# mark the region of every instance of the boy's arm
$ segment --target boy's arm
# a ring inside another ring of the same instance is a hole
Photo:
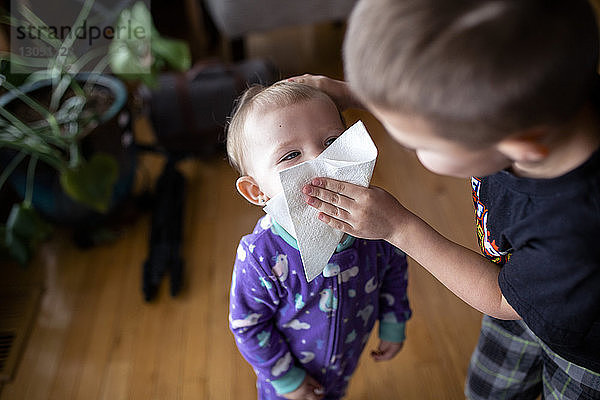
[[[270,382],[276,391],[280,394],[292,392],[300,387],[306,376],[306,372],[301,368],[295,365],[295,360],[291,353],[284,337],[276,328],[273,322],[277,311],[279,302],[275,280],[263,273],[259,263],[253,256],[248,247],[242,242],[239,246],[233,273],[230,295],[230,303],[229,326],[235,338],[236,344],[241,353],[261,378]]]
[[[405,340],[405,327],[406,321],[411,317],[411,312],[407,295],[408,274],[406,257],[404,253],[395,247],[387,245],[385,249],[387,253],[385,261],[385,271],[379,296],[379,336],[382,341],[400,343]]]
[[[457,296],[474,308],[490,316],[501,319],[520,319],[520,317],[503,296],[498,283],[500,267],[479,254],[447,239],[422,220],[414,215],[409,221],[404,222],[404,226],[394,232],[390,239],[391,243],[403,244],[406,253],[425,268]]]
[[[371,239],[383,239],[401,249],[426,269],[449,289],[464,301],[476,309],[488,315],[501,319],[521,319],[502,295],[498,282],[500,268],[477,253],[447,239],[418,217],[406,209],[391,195],[382,189],[375,187],[366,188],[326,178],[317,178],[303,188],[307,203],[321,211],[319,218],[330,226],[355,236]]]

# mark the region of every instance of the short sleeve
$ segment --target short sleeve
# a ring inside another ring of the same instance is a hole
[[[600,311],[600,246],[591,240],[595,236],[588,236],[593,233],[575,229],[568,234],[554,237],[540,234],[538,239],[530,241],[524,246],[513,253],[499,274],[499,284],[504,296],[535,334],[547,343],[563,347],[578,346],[588,333],[597,319]]]

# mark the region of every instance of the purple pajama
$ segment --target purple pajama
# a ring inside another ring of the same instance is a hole
[[[281,399],[276,393],[284,393],[297,389],[307,373],[325,386],[327,399],[337,399],[342,397],[376,320],[380,321],[380,339],[396,342],[404,341],[405,324],[411,313],[406,293],[407,281],[407,261],[402,252],[386,242],[350,238],[344,243],[347,247],[333,255],[323,273],[308,284],[305,277],[296,243],[267,215],[259,220],[252,234],[243,237],[238,247],[231,285],[229,322],[239,350],[256,372],[259,399]]]

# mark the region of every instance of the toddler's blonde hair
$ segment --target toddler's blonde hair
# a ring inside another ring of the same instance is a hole
[[[247,132],[245,126],[248,116],[252,113],[267,109],[280,108],[318,98],[330,99],[328,95],[314,87],[290,81],[280,81],[270,86],[254,85],[248,88],[237,100],[226,131],[227,135],[226,144],[228,158],[231,165],[242,175],[248,175],[248,166],[246,162],[248,145],[252,139],[250,134],[261,134],[257,132]]]

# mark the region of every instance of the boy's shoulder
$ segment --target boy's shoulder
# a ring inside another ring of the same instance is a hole
[[[558,177],[546,179],[525,178],[517,176],[508,171],[503,170],[491,175],[479,178],[475,177],[471,178],[474,199],[480,195],[479,190],[485,188],[486,193],[492,193],[495,197],[498,193],[505,192],[507,196],[505,200],[511,197],[525,197],[543,202],[544,204],[563,203],[567,205],[571,199],[584,197],[594,201],[600,201],[600,149],[597,149],[587,160],[577,167]],[[572,202],[573,207],[579,205]]]

